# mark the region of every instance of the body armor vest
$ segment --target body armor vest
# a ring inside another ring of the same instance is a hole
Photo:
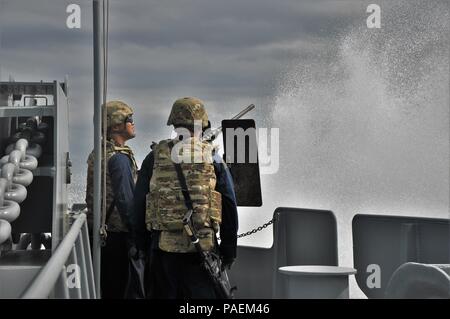
[[[221,194],[215,190],[216,182],[216,177],[212,160],[212,148],[210,144],[195,138],[191,138],[186,141],[180,142],[173,140],[173,151],[170,146],[171,140],[164,140],[153,147],[154,161],[153,173],[150,182],[150,190],[147,196],[146,223],[149,230],[160,230],[159,247],[162,251],[173,252],[195,252],[195,248],[183,228],[182,220],[187,211],[184,199],[172,158],[176,158],[176,162],[180,162],[194,209],[192,216],[192,221],[202,248],[209,251],[215,247],[215,233],[219,231],[219,226],[221,222]]]
[[[87,162],[88,166],[86,190],[86,201],[88,210],[87,215],[89,226],[92,227],[93,223],[93,187],[94,165],[94,151],[92,151],[89,156]],[[121,153],[126,155],[129,157],[134,181],[136,182],[137,176],[137,165],[132,150],[127,146],[121,146],[115,145],[114,141],[107,141],[106,150],[106,155],[107,165],[110,158],[117,153]],[[106,223],[109,231],[116,232],[128,232],[128,230],[121,218],[117,207],[114,207]],[[113,203],[114,196],[111,183],[111,179],[108,168],[106,171],[106,209],[105,214],[107,213]],[[103,212],[103,202],[102,200],[101,205]],[[103,190],[102,195],[103,197]]]

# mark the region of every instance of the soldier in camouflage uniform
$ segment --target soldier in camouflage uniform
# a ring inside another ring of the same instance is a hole
[[[145,231],[151,232],[151,260],[149,282],[149,298],[216,298],[213,286],[204,269],[201,268],[199,256],[183,228],[182,219],[187,211],[174,163],[180,163],[194,209],[192,220],[203,250],[220,252],[224,265],[231,266],[236,256],[237,232],[238,224],[236,200],[231,176],[226,166],[218,155],[214,155],[211,144],[201,140],[202,131],[210,126],[205,108],[202,101],[196,98],[188,97],[175,101],[167,125],[174,125],[178,135],[176,139],[164,140],[152,146],[152,150],[143,162],[137,181],[134,200],[135,209],[137,241],[143,246]],[[215,235],[220,231],[221,241],[219,246]],[[197,128],[193,124],[199,124]]]
[[[107,165],[106,176],[106,215],[102,216],[106,226],[107,232],[105,244],[101,252],[101,282],[102,298],[123,298],[128,274],[128,252],[131,242],[129,234],[130,228],[130,214],[137,172],[137,167],[132,149],[125,145],[126,141],[135,137],[135,129],[132,116],[133,112],[132,108],[120,101],[111,101],[106,104],[107,120],[107,131],[106,154]],[[93,208],[93,184],[94,162],[94,151],[88,157],[88,166],[86,196],[86,201],[88,208],[88,221],[92,230]]]

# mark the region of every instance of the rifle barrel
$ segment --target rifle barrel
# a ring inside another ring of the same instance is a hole
[[[232,119],[232,120],[236,119],[240,119],[242,117],[247,113],[254,109],[256,105],[252,104],[248,106],[236,115],[230,119]],[[222,130],[222,126],[220,126],[214,130],[220,132]]]
[[[251,104],[248,106],[243,110],[232,118],[233,119],[238,119],[245,115],[245,114],[249,112],[256,107],[255,106],[254,104],[253,104]]]
[[[238,119],[239,119],[247,113],[254,109],[255,108],[255,104],[251,104],[248,106],[232,118],[233,120]],[[222,126],[219,126],[219,127],[209,132],[211,133],[206,136],[203,137],[205,138],[203,139],[208,140],[214,136],[218,136],[221,132],[222,130]]]

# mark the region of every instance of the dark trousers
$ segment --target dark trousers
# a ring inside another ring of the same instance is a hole
[[[216,296],[213,285],[205,270],[201,266],[201,261],[198,253],[171,253],[158,250],[153,250],[152,252],[148,283],[150,286],[148,292],[149,298],[162,299],[215,299]]]
[[[101,254],[101,293],[103,299],[123,299],[128,278],[128,267],[129,263],[128,258],[128,233],[122,232],[109,232],[106,241],[106,246],[102,247]]]

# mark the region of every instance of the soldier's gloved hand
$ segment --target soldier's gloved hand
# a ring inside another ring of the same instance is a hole
[[[235,261],[235,258],[226,257],[222,256],[222,271],[229,270],[230,270]]]

